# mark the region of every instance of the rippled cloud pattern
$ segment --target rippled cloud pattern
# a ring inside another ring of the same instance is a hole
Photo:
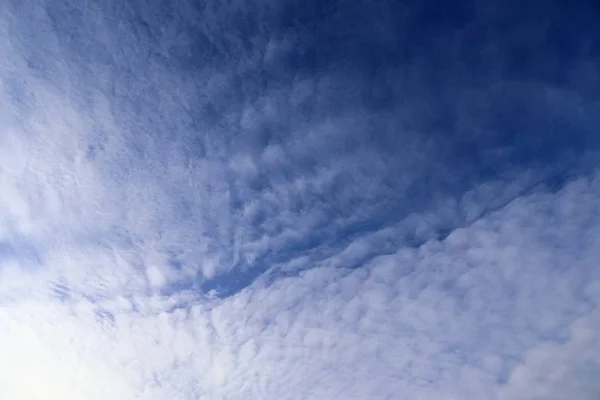
[[[600,395],[600,66],[600,7],[589,1],[482,2],[301,0],[176,0],[5,0],[0,17],[0,400],[259,399],[263,400],[366,399],[596,400]]]

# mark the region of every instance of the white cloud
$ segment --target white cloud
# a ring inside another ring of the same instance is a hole
[[[387,398],[448,399],[595,398],[600,351],[594,339],[599,326],[600,176],[575,178],[557,192],[536,187],[544,170],[511,167],[507,179],[461,177],[461,186],[447,176],[468,173],[444,158],[453,158],[442,137],[421,135],[407,110],[363,111],[356,106],[367,84],[355,71],[329,71],[263,85],[252,72],[263,63],[275,74],[285,54],[305,39],[295,31],[281,38],[259,25],[252,52],[239,36],[224,44],[212,20],[183,33],[177,23],[196,23],[195,10],[182,12],[176,24],[147,4],[139,11],[148,23],[145,29],[127,22],[135,8],[79,9],[65,1],[54,8],[31,1],[21,8],[11,4],[0,19],[0,51],[8,57],[1,65],[0,156],[0,398],[20,400],[119,399],[262,399]],[[205,57],[213,48],[239,58],[189,72],[187,48],[197,41],[207,48],[191,49]],[[221,22],[236,19],[209,6],[205,12]],[[381,144],[363,133],[373,130],[386,137]],[[222,286],[234,288],[228,296],[218,296]],[[204,283],[214,283],[216,290],[202,292]],[[237,10],[254,12],[252,7],[237,3]]]
[[[417,398],[556,398],[575,393],[580,398],[594,398],[599,388],[590,375],[599,364],[600,352],[594,341],[600,320],[597,311],[582,296],[584,289],[600,281],[595,269],[584,262],[597,254],[591,233],[600,228],[595,211],[599,195],[598,178],[592,181],[579,180],[556,194],[541,194],[520,198],[498,211],[454,233],[442,242],[432,241],[417,249],[404,249],[390,255],[374,258],[367,269],[316,268],[266,286],[260,282],[227,299],[213,300],[188,297],[155,298],[136,295],[129,300],[115,298],[91,301],[79,298],[61,302],[50,297],[31,301],[24,297],[3,307],[0,315],[2,395],[20,399],[87,398],[190,398],[206,396],[213,398],[321,398],[325,397],[386,398],[403,392]],[[575,244],[572,234],[581,239],[577,249],[554,246],[554,239],[568,247]],[[579,198],[578,208],[567,206],[572,198]]]
[[[569,328],[569,337],[564,343],[542,343],[534,347],[526,353],[522,363],[513,370],[506,386],[502,391],[500,399],[562,399],[573,396],[586,399],[595,399],[600,393],[600,387],[596,378],[600,370],[600,349],[597,338],[600,327],[600,317],[597,310],[592,313],[575,321]]]

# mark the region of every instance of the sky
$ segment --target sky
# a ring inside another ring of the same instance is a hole
[[[592,1],[518,1],[213,0],[5,0],[0,17],[0,399],[21,400],[237,400],[409,399],[414,400],[596,400],[600,398],[600,207],[600,7]]]

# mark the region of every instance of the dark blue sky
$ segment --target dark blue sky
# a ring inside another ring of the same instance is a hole
[[[546,2],[308,1],[223,3],[195,1],[106,2],[85,12],[75,3],[59,1],[47,7],[50,29],[55,30],[62,62],[73,72],[69,77],[80,103],[94,107],[94,91],[110,96],[114,119],[128,130],[128,149],[140,159],[139,168],[155,169],[154,161],[176,158],[192,169],[201,158],[225,163],[238,153],[257,161],[268,147],[280,149],[284,159],[276,163],[259,162],[252,176],[239,177],[236,171],[223,171],[230,215],[240,214],[250,198],[260,198],[277,186],[308,176],[317,176],[335,164],[345,165],[327,186],[301,189],[289,204],[263,207],[253,218],[253,238],[280,232],[285,226],[267,222],[285,212],[293,218],[315,217],[311,233],[285,239],[285,243],[244,261],[244,254],[222,254],[233,276],[222,276],[226,285],[237,280],[243,286],[274,264],[305,255],[321,260],[331,248],[347,245],[354,237],[400,223],[413,213],[439,214],[422,233],[408,223],[405,231],[379,251],[392,251],[399,242],[419,244],[431,237],[441,237],[472,219],[544,184],[557,191],[567,180],[590,173],[597,165],[600,136],[596,134],[598,119],[599,9],[593,2]],[[505,196],[491,195],[474,213],[460,209],[464,194],[489,181],[508,186],[522,178],[519,189]],[[176,145],[176,154],[148,153],[148,140]],[[115,179],[126,179],[132,164],[126,158],[115,164]],[[100,130],[87,152],[94,157],[107,139]],[[184,219],[193,205],[182,198],[176,211]],[[35,72],[36,57],[44,57],[37,46],[29,63]],[[220,239],[232,245],[234,227]],[[329,124],[329,128],[310,134],[311,126]],[[450,210],[438,211],[439,203],[449,203]],[[19,13],[33,13],[23,4]],[[51,76],[52,67],[39,72]],[[32,36],[44,35],[42,26]]]

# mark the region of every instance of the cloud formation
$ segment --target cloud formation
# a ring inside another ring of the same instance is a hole
[[[598,73],[593,68],[597,38],[592,9],[519,7],[519,11],[478,6],[458,8],[416,2],[410,6],[356,2],[111,2],[31,1],[10,3],[0,19],[0,50],[6,55],[0,73],[0,235],[0,398],[18,399],[316,399],[331,398],[388,399],[403,396],[416,399],[594,399],[600,392],[595,378],[600,370],[599,327],[600,176],[598,169]],[[521,20],[531,13],[541,17],[538,25]],[[564,15],[579,17],[577,27],[565,22]]]
[[[258,281],[246,290],[222,300],[201,299],[195,292],[183,292],[169,297],[141,296],[101,300],[75,299],[62,303],[37,300],[22,300],[3,305],[1,317],[4,361],[2,387],[19,398],[72,398],[76,396],[132,398],[159,398],[165,396],[188,398],[329,398],[333,397],[388,398],[402,392],[417,398],[463,398],[467,396],[486,398],[558,398],[574,392],[593,399],[600,389],[593,378],[600,365],[596,334],[599,322],[597,289],[600,279],[595,263],[597,258],[599,178],[577,181],[555,194],[544,193],[524,197],[462,229],[454,231],[443,241],[433,240],[416,249],[407,248],[374,259],[360,269],[320,267],[270,283]]]

